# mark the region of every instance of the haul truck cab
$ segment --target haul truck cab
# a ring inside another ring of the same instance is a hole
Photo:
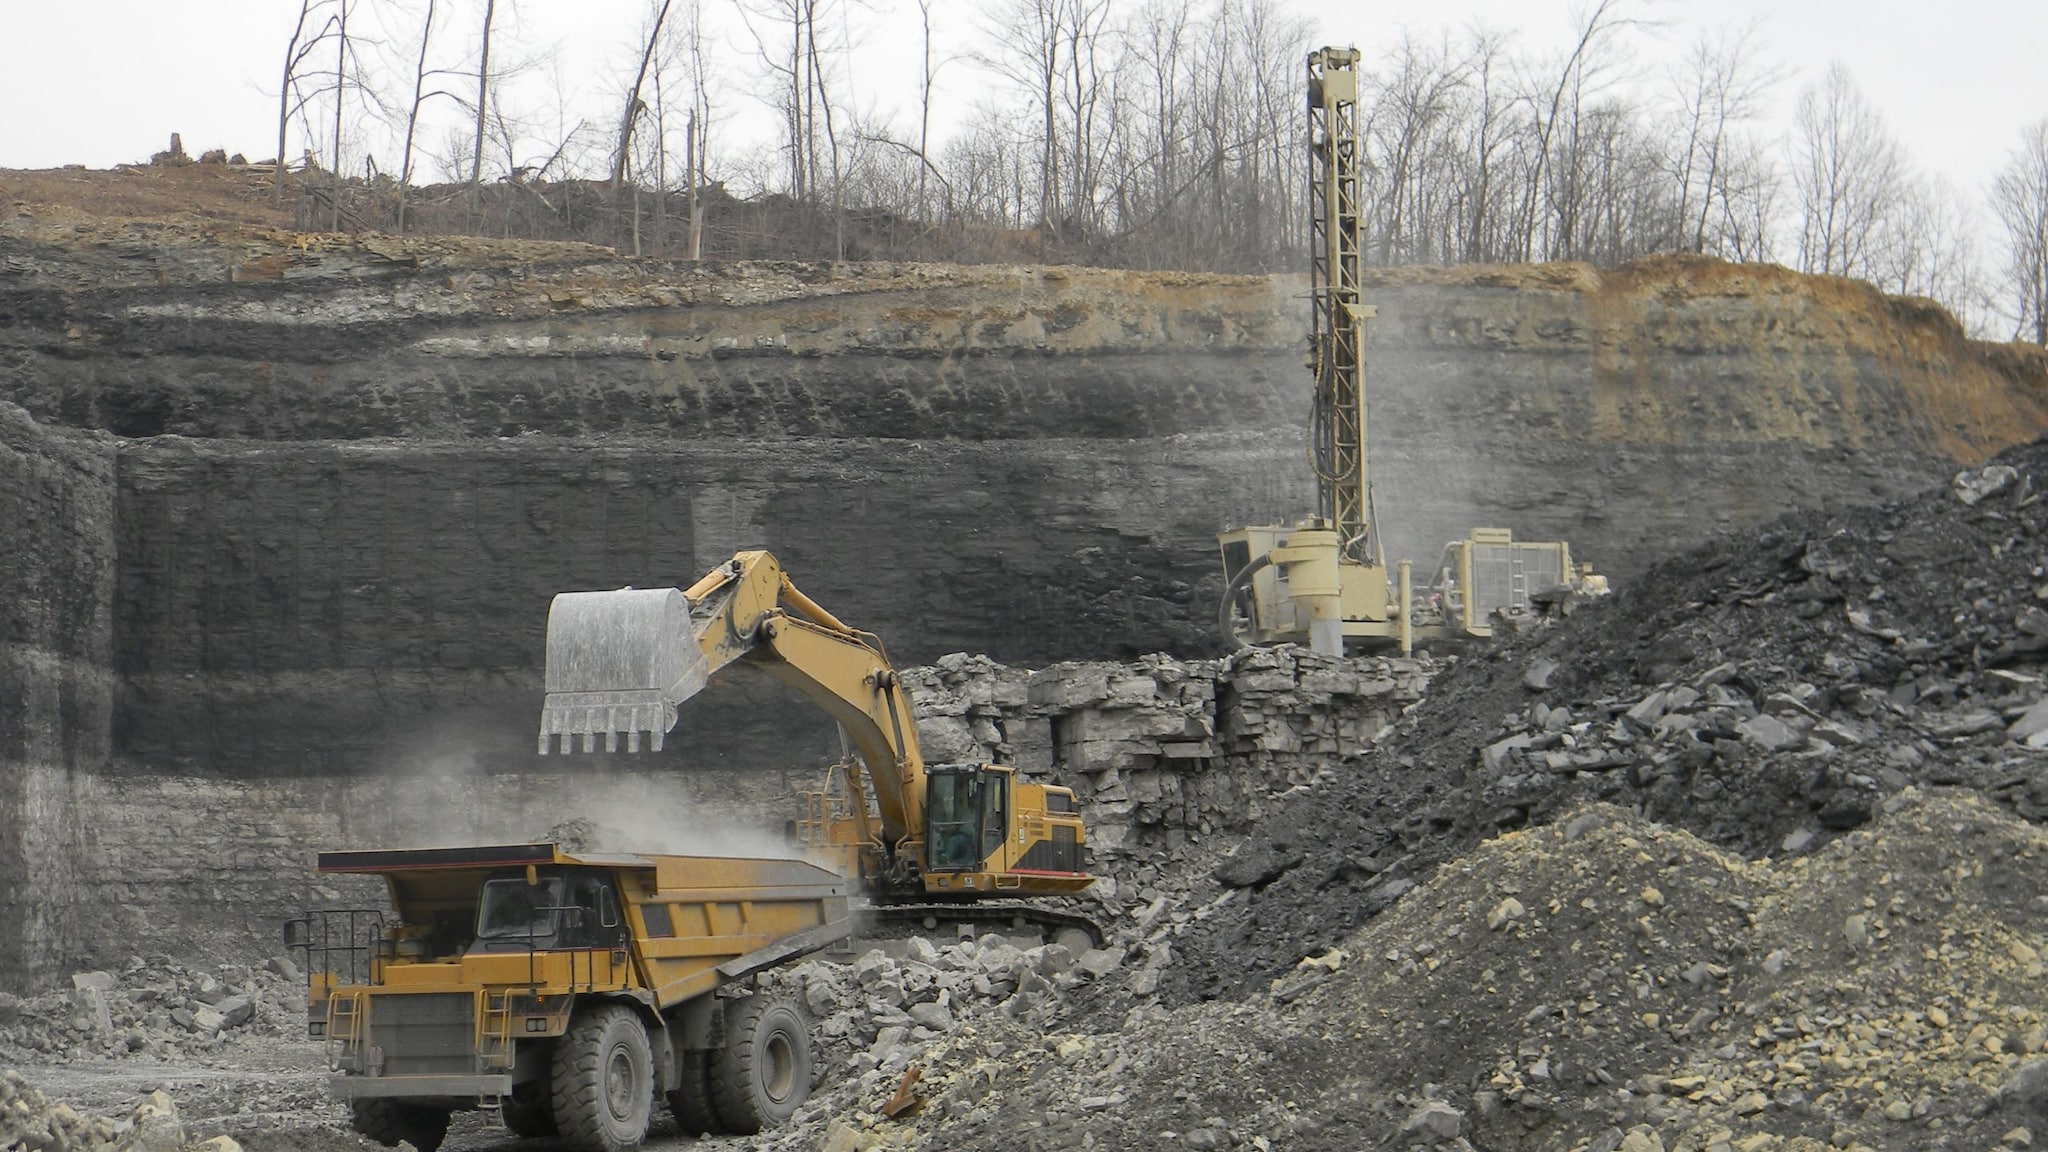
[[[787,1119],[807,1096],[811,1072],[808,1026],[798,1001],[752,991],[753,974],[834,943],[852,932],[848,880],[804,861],[658,855],[574,855],[544,843],[471,848],[326,852],[317,857],[320,873],[380,875],[386,882],[392,911],[320,911],[286,924],[286,942],[304,952],[309,979],[309,1030],[327,1046],[333,1094],[349,1103],[356,1130],[389,1146],[406,1139],[422,1152],[438,1148],[454,1110],[492,1109],[520,1136],[554,1136],[583,1152],[623,1152],[641,1143],[658,1093],[685,1132],[752,1134]]]

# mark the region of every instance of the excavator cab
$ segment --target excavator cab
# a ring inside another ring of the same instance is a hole
[[[1008,834],[1010,771],[967,765],[937,765],[928,767],[926,819],[926,870],[930,872],[970,872],[1000,869],[1000,861],[991,869],[987,861],[1001,849]]]

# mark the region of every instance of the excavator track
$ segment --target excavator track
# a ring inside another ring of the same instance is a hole
[[[1086,935],[1088,948],[1101,948],[1109,938],[1100,924],[1084,913],[1014,901],[940,902],[934,901],[873,903],[856,909],[860,932],[890,935],[938,930],[945,925],[970,924],[989,931],[1037,929],[1047,941],[1067,943],[1071,950],[1078,939],[1068,934],[1078,932]]]

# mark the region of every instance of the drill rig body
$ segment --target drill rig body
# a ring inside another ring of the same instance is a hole
[[[1377,528],[1369,466],[1364,331],[1377,309],[1363,301],[1362,203],[1359,178],[1357,49],[1324,48],[1309,54],[1306,83],[1310,156],[1311,326],[1306,363],[1315,380],[1308,450],[1318,486],[1316,515],[1294,524],[1241,527],[1218,536],[1226,583],[1218,625],[1229,643],[1304,643],[1322,654],[1396,645],[1405,653],[1419,640],[1488,636],[1496,618],[1533,612],[1541,595],[1557,586],[1605,587],[1587,566],[1575,566],[1564,542],[1516,542],[1507,530],[1480,528],[1449,544],[1427,586],[1417,591],[1406,559],[1390,571]]]

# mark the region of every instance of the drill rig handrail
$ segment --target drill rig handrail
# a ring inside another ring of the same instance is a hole
[[[546,683],[538,751],[546,755],[558,736],[564,753],[578,737],[588,753],[602,734],[606,751],[616,751],[620,733],[627,736],[627,751],[637,751],[643,731],[656,751],[676,721],[678,705],[699,692],[721,668],[743,659],[818,705],[842,727],[864,766],[876,800],[880,829],[869,828],[865,804],[853,805],[864,839],[893,857],[914,849],[923,827],[924,765],[908,700],[878,637],[848,626],[797,589],[769,552],[744,550],[685,589],[559,593],[549,612]],[[855,795],[864,794],[857,779],[849,781]]]

